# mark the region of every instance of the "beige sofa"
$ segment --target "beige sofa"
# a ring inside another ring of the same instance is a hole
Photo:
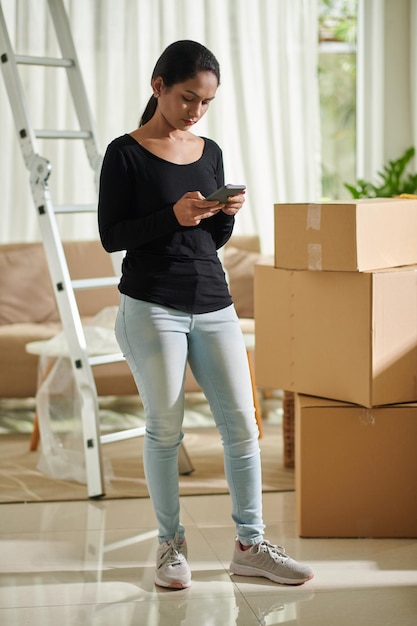
[[[35,396],[37,387],[38,357],[27,353],[25,347],[28,342],[50,339],[61,330],[59,318],[42,243],[17,243],[0,245],[0,398],[23,398]],[[233,236],[224,251],[224,263],[229,276],[230,286],[238,314],[249,328],[253,327],[253,266],[260,258],[258,237],[254,236]],[[63,243],[72,279],[112,275],[113,269],[110,256],[104,251],[99,241],[75,241]],[[135,383],[125,362],[95,368],[94,373],[99,396],[136,394]],[[76,296],[83,321],[87,320],[104,308],[118,304],[118,291],[115,287],[76,292]],[[197,385],[190,372],[187,373],[186,391],[198,390]]]

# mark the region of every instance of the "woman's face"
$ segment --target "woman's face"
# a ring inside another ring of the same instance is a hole
[[[157,111],[172,128],[179,130],[188,130],[204,116],[211,102],[215,97],[218,86],[218,80],[214,73],[209,71],[200,72],[193,78],[169,87],[165,86],[161,77],[156,78],[152,83],[154,93],[159,93]]]

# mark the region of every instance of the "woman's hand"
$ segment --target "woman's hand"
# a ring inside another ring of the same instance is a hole
[[[243,205],[245,201],[245,196],[243,193],[230,197],[225,205],[222,205],[222,211],[228,215],[236,215]]]
[[[175,203],[173,207],[174,213],[180,225],[189,227],[196,226],[200,223],[202,219],[206,219],[211,217],[217,213],[225,206],[216,201],[209,201],[205,200],[201,193],[197,191],[195,192],[188,192]]]

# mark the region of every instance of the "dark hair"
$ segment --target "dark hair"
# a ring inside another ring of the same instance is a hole
[[[156,64],[152,74],[152,80],[157,77],[162,77],[166,87],[170,87],[178,83],[183,82],[196,76],[199,72],[210,71],[216,76],[220,85],[220,68],[217,60],[213,53],[201,44],[190,40],[181,40],[171,44],[163,51]],[[157,99],[153,94],[148,102],[138,125],[142,126],[152,118],[156,110],[157,104]]]

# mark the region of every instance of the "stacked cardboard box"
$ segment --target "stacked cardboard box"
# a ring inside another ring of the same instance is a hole
[[[378,199],[339,203],[275,205],[275,261],[269,265],[262,264],[255,267],[256,374],[259,387],[279,388],[296,392],[296,465],[299,532],[301,536],[417,536],[417,456],[410,448],[417,440],[417,200]],[[384,483],[389,504],[375,494],[383,492]],[[387,471],[396,484],[393,490],[387,482]],[[397,511],[397,515],[386,514],[390,506]]]

